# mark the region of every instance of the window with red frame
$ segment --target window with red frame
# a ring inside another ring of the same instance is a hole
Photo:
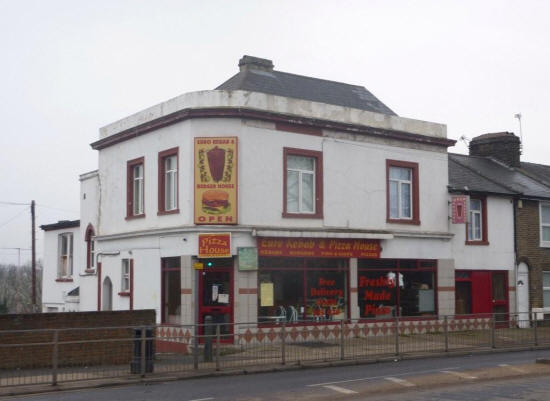
[[[419,217],[419,194],[418,163],[407,162],[394,160],[386,160],[387,184],[387,221],[390,223],[413,224],[420,224]]]
[[[158,160],[158,214],[179,213],[178,202],[178,194],[179,190],[178,185],[178,148],[176,147],[159,153]]]
[[[127,162],[127,218],[144,217],[144,158],[142,157]]]
[[[487,218],[487,203],[485,197],[470,197],[468,213],[468,221],[466,224],[466,245],[488,245]]]
[[[322,152],[308,150],[289,148],[284,148],[284,152],[283,191],[284,195],[283,204],[283,217],[316,218],[321,218],[323,215],[323,193],[322,160]]]

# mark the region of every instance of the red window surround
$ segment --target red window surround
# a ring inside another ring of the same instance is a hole
[[[158,153],[158,215],[173,214],[179,213],[179,207],[173,210],[165,210],[165,193],[166,195],[165,186],[166,185],[165,180],[166,176],[165,172],[165,158],[172,156],[176,156],[177,169],[176,180],[176,198],[178,206],[179,204],[179,179],[178,181],[179,173],[179,148],[175,147]]]
[[[126,219],[129,219],[145,217],[145,194],[143,197],[143,213],[135,215],[133,213],[134,200],[133,193],[133,167],[141,164],[144,168],[144,157],[140,157],[127,162],[127,192],[126,196],[127,202]],[[143,167],[143,186],[145,192],[145,170]]]
[[[489,245],[488,236],[488,230],[487,207],[487,201],[486,196],[470,196],[470,199],[477,199],[481,201],[481,210],[482,218],[481,216],[482,232],[482,240],[468,240],[468,231],[469,225],[466,221],[465,228],[465,239],[466,237],[465,244],[468,245]],[[468,214],[469,212],[469,204],[468,206]]]
[[[282,217],[289,218],[323,218],[323,156],[322,152],[318,151],[290,148],[285,147],[283,150],[283,210]],[[287,212],[287,157],[290,155],[309,157],[315,158],[315,209],[314,213],[293,213]]]
[[[418,163],[386,159],[386,202],[387,222],[392,223],[403,224],[420,225],[419,195],[419,184]],[[390,217],[390,167],[395,167],[408,168],[412,170],[412,219],[396,219]]]
[[[93,226],[89,224],[86,230],[85,239],[87,245],[86,252],[87,257],[86,262],[86,266],[85,273],[93,273],[94,271],[92,264],[93,266],[92,245],[92,238],[95,234]]]

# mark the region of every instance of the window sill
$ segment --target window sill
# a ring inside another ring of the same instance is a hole
[[[419,219],[395,219],[387,218],[386,222],[392,224],[401,224],[416,225],[420,225],[420,223],[421,223]]]
[[[65,277],[67,278],[58,278],[54,281],[59,282],[73,282],[73,278],[69,277]]]
[[[129,297],[131,295],[130,292],[126,291],[122,292],[119,292],[118,295],[124,297]]]
[[[178,214],[180,213],[179,209],[173,209],[175,210],[162,211],[158,211],[157,215],[163,215]]]
[[[541,242],[540,245],[541,248],[550,248],[550,242]]]
[[[487,241],[465,241],[465,245],[483,246],[488,246],[490,243]]]
[[[130,215],[126,216],[126,218],[124,219],[129,220],[141,218],[145,218],[145,213],[141,213],[143,214],[135,215]]]
[[[283,212],[282,215],[283,218],[301,218],[318,219],[322,219],[324,214],[320,213],[311,213],[313,214],[307,213],[293,213]]]
[[[84,272],[86,274],[93,274],[95,273],[95,269],[85,269]]]

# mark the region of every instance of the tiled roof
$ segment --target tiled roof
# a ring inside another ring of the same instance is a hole
[[[453,154],[449,154],[449,185],[450,189],[459,190],[463,190],[464,186],[468,187],[470,191],[505,194],[516,194],[527,197],[540,198],[546,198],[550,199],[550,187],[549,187],[525,174],[519,169],[509,167],[491,158]]]
[[[363,86],[353,85],[273,70],[272,61],[248,56],[244,56],[240,61],[241,71],[216,88],[218,90],[243,90],[318,102],[365,110],[390,115],[397,115]]]
[[[62,220],[55,223],[45,225],[41,225],[40,228],[45,231],[49,231],[63,229],[70,228],[79,227],[80,223],[80,220]]]
[[[521,162],[521,170],[531,177],[547,185],[550,185],[550,166],[546,165],[538,164],[533,163]]]

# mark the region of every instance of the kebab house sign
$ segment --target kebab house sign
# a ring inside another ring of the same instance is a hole
[[[379,258],[381,250],[379,240],[353,239],[285,238],[277,238],[263,237],[258,239],[258,256],[300,257],[342,258]]]
[[[237,224],[237,148],[237,137],[200,137],[194,139],[194,186],[194,222],[201,225],[210,224],[220,225]]]

